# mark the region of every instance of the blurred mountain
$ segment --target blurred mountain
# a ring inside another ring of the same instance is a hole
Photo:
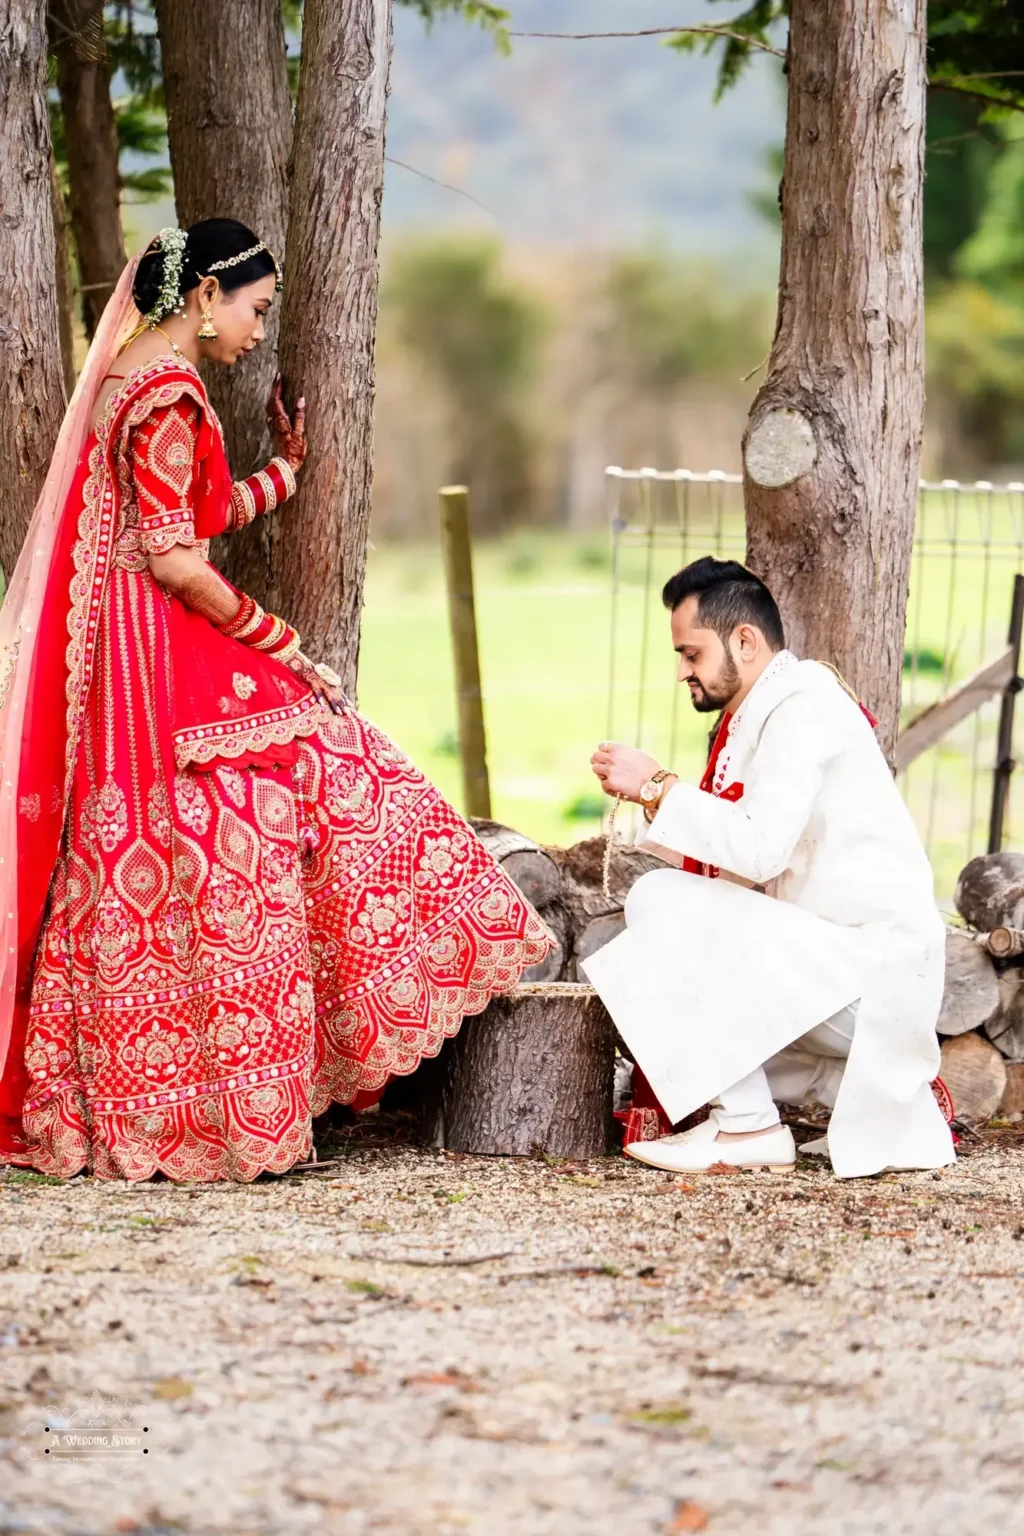
[[[387,237],[414,227],[469,226],[490,229],[509,242],[587,248],[629,245],[654,240],[693,255],[737,254],[771,268],[774,234],[749,203],[751,194],[770,185],[764,161],[770,147],[782,141],[785,103],[776,60],[756,58],[740,86],[715,105],[716,60],[669,51],[658,37],[579,41],[515,38],[511,58],[500,56],[489,37],[452,17],[426,31],[414,13],[396,10],[384,217]],[[504,0],[513,29],[576,32],[612,31],[724,21],[728,12],[703,0]],[[424,180],[395,160],[464,191],[468,198]]]

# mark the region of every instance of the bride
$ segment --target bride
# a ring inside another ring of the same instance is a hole
[[[66,1178],[85,1168],[101,1178],[252,1179],[263,1170],[281,1172],[311,1153],[311,1118],[334,1102],[372,1103],[391,1076],[410,1072],[550,948],[548,931],[464,823],[402,753],[349,704],[330,669],[310,662],[293,627],[232,587],[207,561],[209,539],[272,512],[292,494],[305,453],[303,401],[289,420],[277,382],[267,410],[276,456],[249,480],[231,483],[220,428],[196,367],[201,359],[229,365],[258,345],[282,277],[275,257],[245,225],[220,218],[162,233],[120,279],[90,350],[0,618],[0,1159]]]

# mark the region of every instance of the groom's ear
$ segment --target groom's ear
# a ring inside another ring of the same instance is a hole
[[[763,638],[759,630],[750,624],[742,624],[734,631],[733,642],[737,653],[740,659],[745,662],[752,661],[756,655]]]

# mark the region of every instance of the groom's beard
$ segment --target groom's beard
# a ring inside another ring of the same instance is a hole
[[[689,679],[689,684],[693,706],[697,712],[706,713],[724,709],[739,690],[741,682],[737,668],[730,652],[727,647],[720,671],[711,683],[706,687],[695,678]]]

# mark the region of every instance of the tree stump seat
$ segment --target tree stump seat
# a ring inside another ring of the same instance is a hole
[[[531,982],[493,1000],[483,1013],[465,1021],[458,1036],[445,1047],[427,1130],[434,1142],[453,1151],[485,1155],[528,1156],[541,1152],[570,1159],[603,1156],[609,1148],[612,1127],[615,1033],[611,1019],[592,986],[567,982]]]

